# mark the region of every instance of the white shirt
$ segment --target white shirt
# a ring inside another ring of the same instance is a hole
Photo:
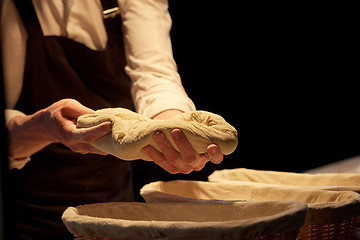
[[[172,48],[170,38],[171,19],[168,10],[167,0],[117,0],[122,18],[125,50],[127,63],[125,70],[132,81],[131,92],[137,113],[152,117],[161,112],[170,109],[177,109],[185,112],[195,110],[194,104],[188,97],[181,84],[181,80],[172,53]],[[100,0],[32,0],[42,29],[45,36],[64,36],[83,44],[94,50],[103,50],[107,42],[107,36],[103,20],[103,12]],[[15,6],[12,0],[3,0],[1,10],[1,42],[7,121],[21,113],[13,109],[19,97],[22,88],[25,59],[27,33]]]
[[[190,111],[195,109],[194,105],[185,92],[181,84],[181,80],[172,54],[172,48],[170,38],[171,19],[168,10],[167,0],[118,0],[123,23],[124,40],[127,63],[125,70],[133,82],[131,91],[137,112],[146,116],[151,117],[167,109],[176,109],[184,111]],[[45,36],[64,36],[81,43],[94,50],[103,50],[107,42],[107,36],[103,21],[103,15],[100,0],[32,0]],[[7,108],[13,109],[21,92],[25,58],[27,34],[16,8],[12,0],[4,0],[1,16],[2,55]]]

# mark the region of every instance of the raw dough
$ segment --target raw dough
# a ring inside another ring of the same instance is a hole
[[[196,111],[180,114],[171,119],[163,120],[153,120],[124,108],[109,108],[96,111],[96,114],[89,114],[80,116],[77,121],[77,126],[83,128],[95,126],[104,122],[109,121],[113,123],[112,132],[97,140],[91,143],[93,146],[102,151],[113,155],[124,160],[131,160],[142,159],[148,161],[153,161],[140,150],[145,146],[150,145],[159,151],[161,151],[153,138],[154,131],[162,131],[167,137],[175,149],[178,149],[172,139],[171,132],[174,129],[181,129],[193,147],[199,154],[207,152],[207,148],[209,144],[213,143],[217,144],[223,154],[227,155],[231,153],[236,149],[237,143],[237,131],[220,116],[206,111]]]

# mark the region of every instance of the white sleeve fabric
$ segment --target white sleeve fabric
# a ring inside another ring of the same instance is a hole
[[[166,110],[175,109],[185,112],[195,110],[195,106],[183,88],[172,53],[172,49],[170,37],[171,19],[168,10],[168,0],[118,0],[123,22],[124,41],[127,61],[126,71],[132,80],[132,94],[137,112],[150,118]],[[107,37],[104,30],[99,0],[87,1],[74,0],[64,6],[58,2],[33,0],[36,11],[45,36],[66,36],[78,41],[95,50],[102,50],[106,44]],[[27,34],[13,1],[6,0],[2,3],[1,26],[1,44],[6,95],[6,108],[14,108],[22,88],[22,76],[24,70]],[[10,165],[17,168],[24,165],[30,158],[20,160],[10,158]],[[94,24],[89,34],[79,34],[85,31],[80,31],[83,26],[80,22]],[[21,113],[15,110],[7,110],[7,120]],[[92,13],[90,14],[77,14],[82,13]]]
[[[12,119],[13,117],[20,116],[26,116],[25,114],[20,111],[13,109],[5,109],[5,122],[6,126],[10,119]]]
[[[9,165],[9,169],[13,169],[15,168],[19,169],[23,168],[28,161],[30,161],[30,157],[26,157],[21,159],[15,159],[9,156],[8,157]],[[11,109],[5,109],[5,120],[6,126],[10,119],[12,119],[13,117],[20,116],[25,116],[25,114],[17,110]]]
[[[3,70],[4,88],[6,108],[14,108],[21,92],[22,88],[22,77],[23,79],[25,61],[27,33],[15,6],[14,2],[10,0],[3,0],[0,16],[1,25],[0,25],[2,64]]]
[[[1,28],[0,26],[1,34],[2,59],[6,106],[8,108],[13,108],[15,105],[22,89],[22,79],[24,68],[27,33],[24,27],[21,23],[20,17],[14,5],[13,1],[4,1],[1,10]],[[28,161],[30,161],[30,156],[22,159],[15,159],[9,156],[8,157],[9,170],[15,168],[19,169],[23,168]],[[6,125],[11,118],[18,116],[25,116],[25,114],[17,110],[11,109],[5,109],[5,123]]]
[[[124,41],[127,61],[126,71],[132,80],[132,96],[138,113],[151,117],[165,110],[172,109],[177,109],[185,112],[195,110],[195,106],[186,93],[181,83],[176,64],[173,58],[170,36],[171,20],[168,10],[168,0],[118,0],[123,22]],[[107,39],[101,16],[101,6],[99,0],[86,1],[74,0],[66,4],[51,1],[33,0],[36,11],[45,36],[67,36],[95,50],[102,50],[106,44]],[[22,87],[22,77],[24,66],[27,34],[12,0],[4,0],[1,20],[1,28],[5,87],[6,91],[6,102],[7,108],[14,108]],[[87,28],[83,29],[85,24]]]
[[[170,38],[171,20],[168,10],[168,4],[167,0],[141,0],[136,1],[128,0],[118,0],[123,22],[124,41],[127,60],[127,65],[125,69],[132,81],[132,94],[137,112],[150,118],[161,112],[171,109],[177,109],[185,112],[195,110],[195,106],[191,100],[187,95],[181,83],[176,64],[173,58],[171,42]]]
[[[27,163],[31,160],[30,157],[25,158],[21,159],[14,159],[9,156],[8,158],[9,164],[9,169],[22,169],[26,164]]]

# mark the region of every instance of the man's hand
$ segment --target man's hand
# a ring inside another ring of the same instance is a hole
[[[19,159],[27,157],[35,153],[44,147],[51,143],[57,142],[61,142],[72,150],[83,154],[88,153],[106,154],[89,145],[91,142],[105,135],[111,131],[111,123],[107,122],[90,128],[76,128],[76,118],[82,115],[94,113],[94,111],[82,105],[74,99],[63,99],[53,104],[47,108],[41,110],[31,115],[25,116],[19,116],[15,117],[8,122],[7,126],[9,138],[9,154],[12,158]]]
[[[203,154],[198,154],[193,148],[184,135],[181,130],[177,129],[173,129],[171,133],[174,142],[180,151],[178,151],[171,145],[169,141],[166,137],[162,132],[155,132],[153,137],[156,142],[163,153],[158,151],[149,145],[144,147],[142,151],[148,155],[156,164],[160,166],[167,171],[173,174],[179,173],[183,173],[187,174],[193,171],[198,171],[202,169],[208,161],[218,164],[223,160],[223,156],[216,144],[210,144],[207,149],[207,153]],[[165,119],[170,118],[182,112],[175,110],[169,110],[169,111],[161,113],[153,119]]]

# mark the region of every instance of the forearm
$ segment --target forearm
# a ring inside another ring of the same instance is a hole
[[[39,111],[32,115],[22,116],[18,116],[14,117],[7,123],[8,137],[8,146],[9,156],[14,159],[22,159],[30,156],[43,148],[54,141],[48,136],[43,128],[41,121],[42,121],[42,117],[43,111]]]

